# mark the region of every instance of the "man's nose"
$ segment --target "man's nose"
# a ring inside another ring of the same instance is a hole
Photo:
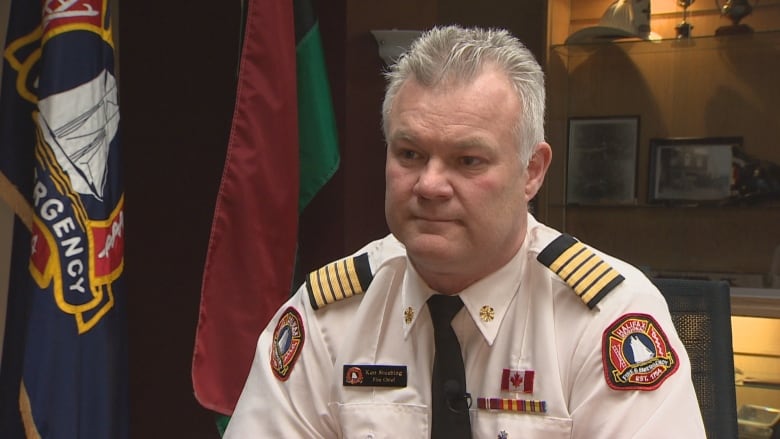
[[[414,188],[415,194],[421,197],[430,199],[445,198],[451,197],[453,192],[450,180],[451,176],[449,171],[445,164],[438,160],[431,159],[427,163],[421,170]]]

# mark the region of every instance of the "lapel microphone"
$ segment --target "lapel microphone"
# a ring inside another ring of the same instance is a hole
[[[451,379],[444,382],[444,394],[446,398],[448,410],[457,413],[463,413],[468,411],[472,403],[472,399],[470,393],[466,392],[465,385],[457,380]]]

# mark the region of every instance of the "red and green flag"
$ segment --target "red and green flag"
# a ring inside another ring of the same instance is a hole
[[[338,168],[339,158],[335,123],[317,23],[308,1],[274,0],[247,0],[236,101],[226,159],[215,210],[202,284],[200,312],[193,359],[192,376],[195,395],[202,406],[224,415],[231,415],[251,366],[258,336],[278,307],[288,298],[291,291],[297,243],[298,214]]]

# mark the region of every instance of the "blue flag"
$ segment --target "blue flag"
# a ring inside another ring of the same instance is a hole
[[[0,194],[16,213],[14,232],[4,348],[0,372],[0,430],[2,438],[120,438],[128,438],[128,395],[126,297],[123,285],[124,251],[124,198],[120,163],[118,90],[115,75],[111,19],[107,0],[76,0],[60,2],[33,0],[12,0],[4,57],[2,89],[0,93]]]

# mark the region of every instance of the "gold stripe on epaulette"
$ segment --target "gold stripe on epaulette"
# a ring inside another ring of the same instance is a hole
[[[319,309],[327,305],[365,292],[372,279],[372,276],[368,259],[368,255],[364,254],[336,261],[310,273],[307,278],[306,283],[311,304],[314,309]]]
[[[593,308],[607,293],[624,280],[623,276],[606,263],[589,248],[569,235],[562,234],[541,251],[536,259],[549,268],[566,282],[589,308]]]

